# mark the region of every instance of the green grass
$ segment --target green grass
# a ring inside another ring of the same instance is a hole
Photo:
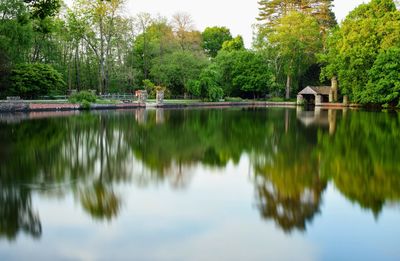
[[[97,99],[95,103],[96,104],[117,104],[122,102],[119,100],[111,100]]]
[[[297,100],[293,98],[290,99],[286,99],[282,97],[273,97],[266,100],[269,102],[296,102]]]
[[[224,101],[225,100],[227,102],[240,102],[244,101],[242,98],[238,97],[225,97]]]

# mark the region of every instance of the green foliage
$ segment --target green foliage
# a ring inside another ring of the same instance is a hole
[[[66,85],[62,78],[62,75],[58,72],[51,66],[46,64],[41,64],[38,63],[34,64],[21,64],[15,67],[12,71],[11,75],[12,87],[10,91],[13,95],[17,95],[26,98],[36,98],[41,95],[51,95],[64,94],[66,90]]]
[[[31,16],[35,19],[40,19],[42,20],[48,17],[56,16],[55,15],[59,12],[61,5],[61,1],[59,0],[24,0],[24,2],[29,4],[30,8]]]
[[[214,86],[209,87],[207,91],[209,101],[219,101],[223,98],[224,94],[224,93],[223,89],[214,85]]]
[[[144,79],[146,80],[143,80],[143,84],[145,89],[149,95],[150,98],[154,98],[155,96],[155,84],[148,79]]]
[[[259,11],[260,9],[258,20],[268,25],[268,26],[272,26],[280,22],[276,21],[285,16],[289,13],[295,11],[303,13],[307,15],[313,15],[317,19],[322,31],[324,31],[332,26],[336,25],[336,21],[335,16],[332,9],[333,5],[333,0],[305,0],[301,1],[295,0],[287,0],[283,1],[279,0],[261,0],[258,2],[259,6]]]
[[[190,88],[190,82],[198,78],[203,68],[207,66],[208,62],[207,58],[203,55],[199,55],[188,51],[177,51],[159,58],[155,59],[154,65],[152,66],[150,75],[155,79],[158,84],[165,86],[174,94],[182,94],[188,92]]]
[[[222,45],[222,50],[229,52],[234,51],[238,51],[243,50],[245,49],[244,44],[244,42],[242,36],[238,36],[230,40],[225,41]]]
[[[395,106],[399,103],[400,93],[400,48],[397,47],[388,49],[380,53],[377,57],[372,68],[368,72],[369,81],[366,87],[366,89],[363,93],[360,100],[362,103],[383,104],[388,104]]]
[[[207,27],[202,34],[202,46],[205,51],[208,55],[215,58],[218,52],[222,47],[224,42],[231,40],[232,40],[232,36],[229,29],[225,27]]]
[[[241,51],[233,51],[231,52],[221,51],[215,59],[216,67],[220,76],[220,80],[219,81],[224,91],[225,95],[230,96],[232,95],[237,96],[251,97],[255,95],[264,95],[272,90],[274,85],[274,78],[271,69],[260,54],[252,51],[243,50]]]
[[[298,82],[299,78],[298,77],[306,72],[311,65],[316,62],[316,58],[315,54],[322,50],[322,44],[318,22],[314,17],[297,12],[293,12],[277,20],[277,24],[272,28],[268,35],[269,42],[276,51],[279,58],[280,56],[283,71],[291,81]],[[296,90],[295,86],[287,86],[286,95],[288,99],[290,90],[292,89]]]
[[[91,109],[90,108],[91,104],[92,103],[87,100],[83,100],[81,103],[81,108],[85,110]]]
[[[349,95],[351,100],[355,102],[366,103],[386,103],[391,102],[397,98],[396,92],[393,84],[386,81],[394,81],[396,77],[390,76],[391,80],[385,79],[381,81],[376,77],[382,72],[390,73],[390,68],[383,68],[382,60],[387,60],[394,71],[397,66],[384,53],[391,48],[400,46],[400,13],[396,8],[393,0],[372,0],[370,3],[361,5],[352,11],[346,18],[341,27],[329,37],[326,54],[322,55],[321,60],[325,65],[323,72],[323,76],[330,76],[337,75],[340,85],[340,89],[343,94]],[[389,88],[387,91],[381,88]],[[390,54],[396,55],[394,51]]]
[[[74,94],[69,97],[69,101],[73,103],[81,103],[84,108],[87,104],[88,104],[96,102],[97,98],[97,96],[91,92],[89,91],[81,91],[79,92]]]

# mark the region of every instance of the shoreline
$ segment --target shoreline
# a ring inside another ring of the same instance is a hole
[[[33,103],[22,101],[0,101],[0,113],[25,112],[61,111],[70,111],[93,110],[113,110],[145,108],[194,108],[205,107],[212,108],[256,106],[257,107],[291,107],[304,106],[293,102],[280,102],[258,101],[223,102],[181,102],[169,103],[167,102],[161,105],[149,102],[147,103],[141,103],[137,102],[113,104],[91,104],[89,109],[83,107],[79,104],[65,103]],[[323,103],[316,105],[316,107],[327,108],[363,108],[363,105],[351,104],[346,105],[341,103]]]

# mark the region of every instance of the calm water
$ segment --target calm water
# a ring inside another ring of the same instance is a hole
[[[400,114],[379,112],[341,111],[301,111],[294,109],[236,109],[183,110],[138,110],[55,115],[39,113],[12,115],[0,114],[0,260],[127,260],[400,260],[400,119]]]

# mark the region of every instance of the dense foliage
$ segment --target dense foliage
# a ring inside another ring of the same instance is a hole
[[[146,13],[140,13],[133,17],[124,16],[124,0],[99,1],[81,0],[66,6],[61,0],[0,0],[0,98],[13,94],[32,98],[42,95],[51,95],[66,90],[57,86],[50,88],[44,86],[39,90],[32,89],[29,93],[13,81],[12,71],[28,69],[30,64],[47,64],[59,72],[68,90],[95,90],[99,93],[126,93],[145,88],[144,83],[149,82],[166,89],[174,97],[193,96],[209,100],[217,100],[230,96],[245,98],[272,96],[293,98],[298,90],[308,85],[328,85],[330,79],[338,78],[340,93],[350,96],[354,102],[397,105],[399,101],[396,56],[400,47],[400,14],[392,0],[374,0],[367,4],[363,4],[352,11],[341,25],[337,25],[332,9],[333,0],[286,1],[264,0],[259,1],[259,15],[252,50],[246,49],[242,36],[233,36],[227,27],[211,26],[201,32],[197,30],[191,16],[186,13],[177,13],[170,18],[154,17]]]
[[[65,83],[62,78],[62,75],[55,70],[49,65],[36,63],[34,64],[22,64],[17,66],[12,70],[11,75],[11,79],[12,85],[10,89],[10,94],[15,95],[19,95],[23,98],[36,98],[42,95],[50,95],[65,94],[66,87]]]
[[[325,54],[321,56],[321,61],[326,64],[323,72],[323,76],[330,77],[337,74],[340,85],[341,92],[350,96],[353,101],[361,103],[395,104],[399,102],[398,79],[399,70],[398,63],[398,52],[397,50],[400,46],[400,14],[392,0],[372,0],[370,3],[361,5],[351,12],[340,27],[335,30],[329,37],[327,47]]]
[[[97,97],[92,92],[86,91],[80,91],[80,92],[73,94],[69,97],[69,101],[73,103],[92,103],[96,102]]]

